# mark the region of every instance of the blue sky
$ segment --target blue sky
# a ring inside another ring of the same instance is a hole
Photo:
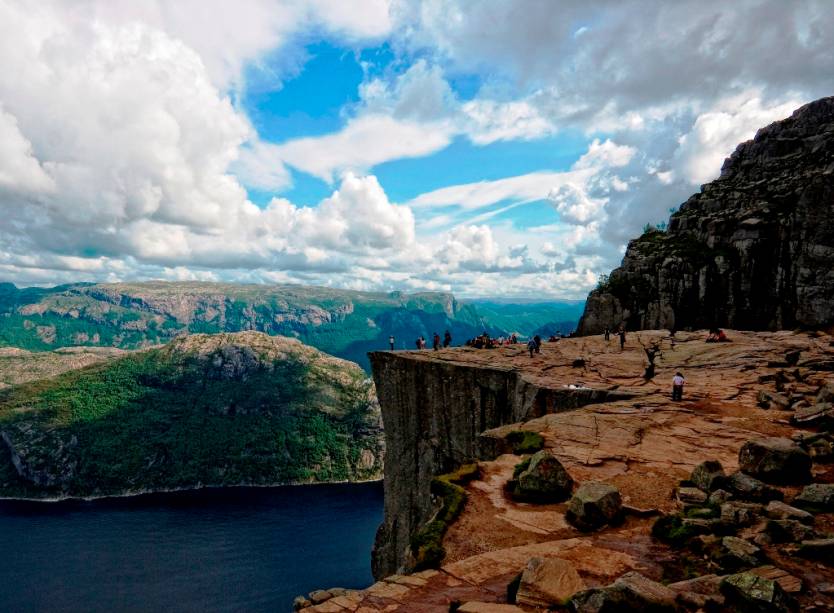
[[[577,0],[487,0],[476,5],[458,0],[239,0],[182,0],[174,4],[158,0],[47,0],[36,9],[22,0],[0,0],[0,139],[0,277],[21,285],[156,278],[311,283],[372,290],[444,290],[468,297],[580,298],[621,259],[627,241],[718,175],[723,159],[761,126],[786,116],[801,104],[831,92],[833,19],[824,2],[745,0],[732,4],[686,0],[670,4],[641,0],[593,6]]]

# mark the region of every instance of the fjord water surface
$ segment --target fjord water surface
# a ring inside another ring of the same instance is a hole
[[[231,488],[148,495],[130,498],[48,503],[0,501],[0,611],[291,611],[293,596],[315,589],[331,587],[361,588],[371,584],[370,555],[375,531],[382,518],[382,483],[368,483],[267,488]]]

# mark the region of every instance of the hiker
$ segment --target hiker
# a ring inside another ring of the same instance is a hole
[[[621,327],[618,333],[619,339],[620,339],[620,343],[621,351],[622,349],[623,351],[626,340],[626,332],[624,327]]]
[[[685,383],[685,379],[680,372],[676,372],[675,376],[673,377],[672,384],[672,401],[678,401],[682,400],[682,396],[683,390]]]
[[[433,336],[433,350],[438,351],[440,347],[441,343],[441,339],[438,333],[436,331]]]
[[[610,331],[609,327],[606,326],[604,330],[604,339],[606,342],[610,340]]]
[[[535,351],[536,353],[540,353],[541,343],[542,345],[542,340],[540,336],[536,335],[532,338],[535,343]]]
[[[416,340],[416,347],[418,350],[422,349],[422,338],[420,337],[419,336]]]
[[[443,344],[443,348],[447,348],[451,345],[452,341],[452,337],[449,330],[446,330],[444,335]]]
[[[517,344],[518,342],[518,337],[517,333],[512,333],[510,337],[510,344]]]
[[[527,348],[532,359],[534,352],[538,351],[537,350],[537,347],[536,342],[534,338],[532,338],[528,341],[527,346]]]
[[[395,347],[395,338],[392,334],[390,337],[389,335],[389,340],[390,350],[393,351]]]

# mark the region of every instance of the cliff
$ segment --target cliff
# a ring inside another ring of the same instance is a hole
[[[666,232],[651,229],[629,244],[621,265],[589,295],[578,329],[579,334],[595,334],[623,324],[629,329],[693,329],[713,327],[758,330],[825,327],[834,324],[834,98],[824,98],[797,109],[791,117],[761,129],[753,140],[740,144],[723,166],[720,177],[691,197],[672,215]]]
[[[386,435],[386,453],[394,460],[386,462],[384,471],[385,515],[377,535],[372,564],[374,575],[380,577],[414,569],[414,561],[410,549],[411,537],[438,511],[438,501],[431,494],[431,479],[474,460],[494,457],[501,449],[500,441],[479,436],[489,429],[579,407],[591,403],[631,397],[632,393],[608,387],[570,389],[560,381],[547,380],[534,371],[522,372],[512,362],[490,365],[490,350],[462,349],[437,352],[374,352],[370,357]],[[520,344],[514,351],[523,357],[527,355]]]
[[[374,555],[375,584],[361,590],[321,590],[297,599],[295,606],[311,613],[350,611],[448,611],[521,613],[545,610],[604,611],[766,611],[834,609],[834,468],[834,435],[830,400],[834,398],[834,337],[824,332],[729,332],[731,343],[704,343],[706,332],[644,331],[629,335],[624,349],[600,336],[547,341],[533,358],[522,347],[383,353],[371,355],[386,427],[385,514]],[[541,455],[557,460],[576,486],[571,499],[517,499],[509,484]],[[444,556],[429,569],[412,572],[411,538],[433,524],[443,496],[442,515],[453,516],[441,538]],[[622,515],[592,529],[569,518],[577,510],[598,508],[586,485],[619,492]],[[670,401],[668,383],[678,370],[688,379],[682,401]],[[544,448],[537,453],[508,444],[520,432]],[[646,347],[657,346],[655,378],[645,379]],[[777,481],[758,469],[782,471]],[[445,492],[454,492],[454,515]]]
[[[380,477],[384,448],[379,411],[372,384],[357,365],[322,353],[293,339],[245,331],[237,334],[191,335],[154,349],[95,356],[96,362],[46,378],[28,381],[0,390],[0,496],[40,498],[88,497],[207,486],[261,485],[374,479]],[[67,363],[62,360],[41,370],[62,369]],[[41,354],[30,355],[40,365]]]

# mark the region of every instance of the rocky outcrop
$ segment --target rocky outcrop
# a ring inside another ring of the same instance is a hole
[[[828,326],[834,321],[834,104],[834,97],[821,99],[798,109],[791,117],[761,129],[753,140],[741,144],[724,164],[720,178],[704,186],[672,215],[667,231],[649,230],[629,244],[621,265],[590,294],[577,332],[587,336],[623,324],[629,329],[696,329],[716,326],[739,329],[766,330]]]
[[[485,367],[445,361],[420,352],[397,353],[375,352],[370,355],[375,384],[385,426],[387,455],[397,459],[385,463],[384,476],[385,500],[384,520],[377,534],[372,563],[374,575],[379,578],[413,568],[410,546],[411,537],[438,511],[439,503],[431,494],[431,480],[475,459],[493,458],[505,441],[478,436],[486,430],[597,402],[635,396],[629,392],[544,385],[524,376],[519,370],[504,366]]]

